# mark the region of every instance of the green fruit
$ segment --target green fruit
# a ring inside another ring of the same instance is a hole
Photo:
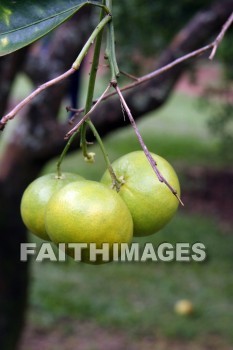
[[[110,258],[111,260],[112,247],[114,243],[130,243],[132,238],[133,230],[133,224],[131,215],[127,207],[122,199],[116,192],[109,189],[104,185],[94,181],[79,181],[69,184],[53,195],[47,206],[45,218],[46,228],[49,236],[54,243],[87,243],[89,248],[89,243],[95,243],[97,248],[101,248],[103,243],[108,243],[110,250]],[[88,248],[84,253],[82,261],[86,262],[90,262]],[[67,253],[73,257],[73,250]],[[102,262],[101,257],[97,262]]]
[[[63,173],[59,179],[55,173],[51,173],[38,178],[31,183],[26,189],[23,195],[21,202],[21,213],[22,219],[26,227],[33,233],[42,239],[46,240],[50,240],[46,232],[44,220],[45,211],[49,200],[54,193],[69,183],[74,181],[83,180],[83,177],[76,174],[70,173]]]
[[[165,184],[160,182],[148,161],[143,151],[137,151],[125,155],[115,161],[112,165],[118,179],[124,180],[120,189],[119,194],[125,202],[129,209],[133,218],[135,236],[144,236],[152,234],[158,231],[168,223],[174,215],[177,209],[179,204],[178,200]],[[166,160],[159,156],[152,153],[152,156],[157,163],[157,166],[160,172],[172,187],[180,194],[180,185],[176,174],[173,168]],[[106,171],[101,180],[101,182],[110,187],[112,186],[112,181],[108,171]]]

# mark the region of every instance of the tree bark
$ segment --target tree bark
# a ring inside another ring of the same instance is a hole
[[[0,115],[3,115],[7,107],[9,96],[11,91],[12,85],[17,74],[21,69],[25,58],[28,51],[28,47],[25,48],[14,53],[0,58],[0,74],[1,78],[0,91]]]
[[[61,102],[67,92],[69,82],[66,80],[44,92],[33,101],[28,108],[20,117],[20,122],[15,131],[11,136],[0,163],[0,220],[2,239],[0,249],[0,349],[9,350],[15,349],[23,324],[27,295],[28,265],[19,261],[19,243],[26,241],[26,234],[20,218],[19,208],[21,195],[27,184],[33,180],[47,160],[60,152],[64,145],[63,137],[69,127],[56,121]],[[53,42],[46,54],[38,55],[39,43],[30,51],[24,70],[36,85],[62,73],[70,67],[86,38],[89,31],[89,9],[78,14],[79,26],[79,38],[77,36],[75,17],[58,29],[54,35]],[[203,45],[219,32],[223,24],[233,10],[233,0],[217,1],[211,8],[197,14],[184,30],[179,33],[168,48],[156,63],[155,68],[163,66],[179,56],[196,49]],[[135,118],[139,118],[144,114],[161,106],[167,99],[178,79],[191,62],[178,66],[147,83],[127,93],[126,98]],[[103,136],[115,129],[127,124],[122,116],[120,102],[114,98],[103,103],[97,112],[93,114],[93,119],[99,132]],[[12,82],[17,71],[11,64],[12,73],[8,80]],[[9,89],[5,91],[5,96],[9,95]],[[6,102],[2,108],[6,109]]]
[[[46,161],[47,157],[36,158],[35,156],[41,144],[46,149],[49,144],[48,140],[53,140],[57,125],[55,121],[57,117],[61,102],[67,92],[69,79],[54,87],[34,100],[25,114],[20,116],[22,120],[10,137],[9,141],[0,163],[0,221],[1,233],[0,258],[0,350],[11,350],[16,349],[24,323],[27,300],[28,272],[28,264],[20,261],[20,243],[27,241],[26,231],[20,216],[20,202],[22,194],[27,185],[36,177]],[[86,20],[89,13],[88,9],[79,14],[78,20],[82,29],[78,38],[76,34],[77,18],[73,18],[57,30],[53,38],[53,44],[49,46],[43,57],[38,58],[38,49],[41,53],[40,47],[41,43],[36,44],[30,51],[26,62],[25,70],[35,85],[37,85],[62,73],[72,64],[87,38],[90,27]],[[7,67],[9,73],[4,75],[1,87],[6,86],[4,98],[8,96],[10,88],[19,66],[17,62],[22,61],[23,51],[19,51],[19,53],[5,57],[0,63],[0,70],[4,71]],[[7,103],[2,101],[2,110],[7,108]]]

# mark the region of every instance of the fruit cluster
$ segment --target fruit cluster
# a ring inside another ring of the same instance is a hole
[[[122,182],[119,193],[112,189],[112,180],[108,171],[105,172],[100,182],[86,180],[77,174],[64,173],[59,177],[54,174],[48,174],[37,179],[28,186],[23,195],[21,203],[21,214],[26,227],[34,234],[45,240],[52,240],[55,244],[62,243],[94,243],[100,248],[104,242],[112,245],[116,243],[130,243],[133,236],[143,236],[155,233],[168,223],[177,210],[179,202],[166,185],[159,181],[142,151],[137,151],[125,155],[117,160],[112,165],[116,176]],[[179,182],[175,171],[167,161],[158,155],[152,154],[159,170],[174,189],[180,194]],[[88,262],[88,253],[83,261]]]

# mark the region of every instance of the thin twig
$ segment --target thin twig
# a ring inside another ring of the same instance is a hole
[[[18,112],[27,105],[30,101],[44,90],[51,86],[56,84],[76,72],[76,69],[72,68],[70,68],[70,69],[61,75],[49,81],[48,81],[40,86],[24,99],[12,110],[1,119],[0,126],[0,130],[3,130],[5,126],[8,121],[9,120],[13,119]]]
[[[156,77],[164,72],[169,70],[175,66],[189,59],[202,54],[211,49],[212,49],[209,59],[213,59],[217,50],[217,49],[225,34],[233,22],[233,12],[223,26],[220,32],[216,38],[212,43],[185,55],[158,69],[140,78],[136,81],[123,87],[120,91],[125,91],[133,88]],[[68,71],[56,78],[49,81],[42,85],[38,88],[26,98],[22,101],[9,113],[2,118],[0,122],[0,130],[3,130],[8,120],[13,119],[17,113],[37,95],[48,87],[57,83],[65,78],[75,72],[74,66]],[[106,94],[102,100],[103,101],[107,99],[116,94],[115,91],[109,94]],[[75,112],[82,112],[84,109],[80,109]],[[110,18],[106,18],[106,22],[110,20]],[[99,30],[98,25],[96,30]],[[96,104],[96,101],[92,102]]]
[[[75,108],[68,106],[66,106],[66,111],[68,112],[72,112],[76,113],[71,116],[73,117],[70,117],[68,121],[69,125],[73,125],[76,118],[80,116],[80,115],[83,111],[83,107],[81,111],[80,111]]]
[[[80,113],[78,112],[80,111],[75,108],[70,106],[66,106],[66,111],[69,112],[75,112],[75,114]],[[80,112],[82,112],[81,110]]]
[[[96,108],[102,100],[107,93],[111,87],[111,85],[109,84],[103,93],[99,98],[92,108],[90,110],[70,131],[65,135],[65,139],[67,139],[71,137],[80,127],[89,117],[90,115]]]
[[[159,181],[165,184],[176,197],[182,205],[184,205],[176,191],[167,181],[163,176],[158,169],[157,164],[148,150],[144,142],[136,124],[131,112],[123,96],[119,87],[115,85],[116,93],[118,94],[121,103],[124,108],[125,112],[127,113],[128,117],[136,135],[143,150],[150,164],[157,176]]]
[[[205,52],[213,47],[213,43],[210,44],[192,52],[181,57],[162,67],[150,73],[139,78],[135,81],[122,87],[121,90],[122,92],[133,88],[152,79],[179,64],[189,59],[204,53]],[[104,96],[105,97],[101,100],[104,101],[117,94],[117,93],[118,92],[114,91]],[[85,108],[81,108],[74,111],[81,113],[84,109]],[[93,104],[96,103],[96,99],[95,101],[94,99]]]
[[[127,85],[121,88],[121,91],[125,91],[133,88],[142,84],[169,70],[175,66],[189,59],[204,53],[205,52],[213,47],[213,43],[203,47],[190,53],[185,55],[158,69],[148,74],[141,77],[136,81]],[[117,91],[113,91],[105,96],[105,97],[102,101],[107,99],[115,95]]]
[[[78,70],[82,61],[86,55],[89,49],[98,35],[103,29],[104,27],[112,18],[110,14],[108,14],[100,21],[89,37],[72,66],[68,71],[53,79],[43,84],[17,105],[14,109],[1,119],[0,124],[0,130],[3,130],[8,120],[13,119],[18,112],[36,96],[42,91],[66,78],[73,73]]]
[[[181,57],[176,59],[170,63],[160,68],[159,68],[152,72],[139,78],[135,81],[121,88],[122,92],[133,88],[152,79],[161,74],[171,69],[177,65],[187,60],[205,53],[207,51],[212,49],[212,51],[209,57],[209,59],[213,59],[214,56],[218,47],[224,36],[226,32],[229,28],[233,21],[233,12],[232,15],[231,15],[223,26],[221,31],[213,42],[209,44],[191,52]],[[118,92],[114,91],[105,96],[102,100],[103,101],[104,101],[115,95]],[[83,111],[83,107],[76,111],[82,112]],[[97,101],[93,101],[94,104]]]
[[[122,70],[120,70],[120,73],[125,76],[135,81],[138,81],[139,79],[139,78],[133,75]]]
[[[210,54],[209,58],[211,61],[214,57],[216,53],[217,49],[223,38],[226,32],[229,28],[233,22],[233,11],[232,13],[228,19],[223,26],[221,31],[213,43],[213,48],[211,54]]]
[[[75,120],[82,112],[81,110],[81,112],[77,112],[77,109],[73,108],[69,106],[66,106],[66,111],[68,112],[72,112],[76,113],[74,114],[70,117],[69,117],[68,121],[69,125],[73,125]]]
[[[76,116],[77,116],[84,111],[84,108],[82,107],[78,109],[71,107],[67,106],[66,109],[67,112],[75,112]],[[93,103],[94,105],[96,103],[96,99]]]

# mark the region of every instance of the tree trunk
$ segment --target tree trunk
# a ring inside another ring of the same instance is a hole
[[[43,94],[33,101],[25,115],[22,115],[20,124],[10,137],[9,141],[0,163],[0,225],[1,229],[0,262],[0,350],[11,350],[16,349],[24,323],[27,300],[28,272],[28,264],[20,261],[20,243],[27,241],[26,231],[20,216],[20,202],[22,194],[27,185],[36,177],[46,161],[47,157],[36,157],[37,151],[40,147],[46,149],[49,145],[49,140],[53,140],[52,134],[57,127],[56,120],[61,102],[68,89],[69,79]],[[41,43],[36,44],[29,52],[24,69],[36,85],[62,73],[72,64],[86,39],[90,28],[86,20],[89,10],[88,9],[79,14],[78,20],[81,26],[79,39],[76,35],[77,18],[74,17],[57,30],[53,38],[53,43],[48,49],[46,56],[38,58],[37,53]],[[5,57],[0,63],[0,71],[5,71],[8,62],[8,68],[1,86],[5,91],[5,100],[9,94],[11,85],[17,72],[15,62],[22,60],[23,50],[17,54]],[[5,110],[6,106],[5,101],[1,101]]]

